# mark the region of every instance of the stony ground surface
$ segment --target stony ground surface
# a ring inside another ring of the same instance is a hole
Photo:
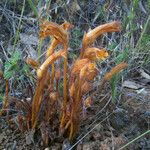
[[[122,97],[121,97],[119,105],[115,106],[110,102],[103,111],[99,112],[104,107],[100,106],[97,109],[98,105],[97,104],[92,106],[87,112],[87,118],[85,122],[83,120],[83,124],[79,133],[77,139],[78,144],[76,146],[77,150],[101,150],[118,149],[125,144],[143,133],[149,129],[150,123],[150,89],[148,84],[145,88],[144,93],[137,94],[136,90],[124,88]],[[36,150],[45,149],[46,147],[43,146],[43,143],[39,135],[37,133],[32,139],[32,134],[27,132],[21,133],[18,129],[16,125],[11,123],[11,124],[6,123],[6,118],[2,117],[0,119],[0,149],[23,150],[35,149]],[[144,149],[142,150],[150,149],[150,135],[145,135],[145,136],[136,141],[125,149],[134,150],[138,150]],[[58,150],[62,149],[66,150],[73,145],[71,145],[65,140],[63,144],[58,140],[53,142],[46,149]],[[93,122],[90,121],[93,119],[93,114],[97,114]],[[81,138],[81,142],[78,142]],[[88,133],[85,137],[83,136]]]

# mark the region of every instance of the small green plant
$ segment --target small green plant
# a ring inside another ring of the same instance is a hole
[[[14,76],[15,72],[19,69],[18,62],[20,58],[20,53],[17,51],[16,50],[6,62],[5,61],[4,68],[4,79],[8,80],[9,79],[13,76]]]
[[[3,75],[5,80],[8,80],[12,77],[16,77],[14,78],[18,80],[25,75],[27,75],[29,73],[29,69],[28,65],[24,64],[22,60],[20,52],[16,50],[15,52],[11,54],[11,56],[4,64],[4,73]],[[21,61],[22,64],[24,65],[21,67],[19,66]]]
[[[5,81],[5,96],[3,98],[3,106],[1,112],[0,110],[0,114],[2,114],[6,111],[4,111],[8,106],[8,101],[9,85],[9,79],[11,79],[12,78],[14,83],[18,83],[23,80],[25,76],[29,76],[30,78],[29,73],[29,68],[27,64],[22,65],[24,66],[19,66],[21,65],[20,62],[23,63],[20,52],[16,50],[13,54],[12,52],[10,59],[9,57],[8,59],[4,64],[4,69],[3,73],[1,70],[0,77],[3,78]]]
[[[38,12],[35,5],[32,0],[27,0],[29,4],[29,5],[33,12],[36,17],[37,19],[38,17]],[[38,2],[37,0],[36,3]]]

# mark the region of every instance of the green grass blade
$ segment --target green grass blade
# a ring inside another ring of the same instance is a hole
[[[142,39],[148,27],[150,20],[150,14],[146,22],[143,30],[138,41],[136,45],[136,48],[138,48],[140,46],[141,42]],[[137,50],[138,50],[139,49],[137,49]]]
[[[36,8],[36,7],[32,1],[33,0],[27,0],[29,4],[31,9],[32,9],[33,12],[37,19],[39,16],[38,17],[38,12]]]
[[[140,138],[144,136],[149,133],[150,133],[150,130],[149,130],[145,132],[131,141],[129,142],[119,149],[120,150],[124,149],[125,148]]]
[[[23,2],[23,4],[21,14],[19,19],[18,30],[17,28],[16,34],[13,45],[13,53],[15,51],[16,45],[19,38],[20,29],[23,15],[25,7],[25,0]]]

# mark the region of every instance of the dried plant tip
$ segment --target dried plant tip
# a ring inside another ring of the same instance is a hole
[[[96,39],[98,37],[104,33],[111,32],[115,32],[120,31],[120,22],[116,21],[113,22],[104,24],[105,25],[101,25],[88,32],[87,34],[85,33],[83,38],[82,45],[83,48],[86,48],[92,44]]]
[[[68,44],[67,43],[67,39],[68,41],[67,37],[67,33],[61,26],[57,24],[52,22],[45,21],[40,25],[39,38],[45,38],[47,36],[54,36],[54,38],[58,40],[58,41],[64,45]]]
[[[73,28],[73,25],[68,22],[65,22],[60,26],[64,28],[63,29],[67,30]]]
[[[55,38],[53,38],[51,43],[48,49],[47,48],[46,58],[50,56],[54,51],[54,49],[59,43],[59,41]],[[73,27],[70,23],[66,22],[65,22],[61,25],[60,26],[65,30],[69,29]]]
[[[60,78],[61,77],[61,73],[60,69],[57,69],[55,72],[55,79],[58,81]]]
[[[83,58],[87,58],[94,61],[98,59],[100,59],[105,60],[108,55],[108,52],[107,54],[106,49],[99,49],[95,47],[91,48],[87,48],[84,53]]]
[[[84,105],[86,108],[91,107],[92,103],[92,98],[90,96],[88,97],[84,100]]]
[[[119,64],[110,70],[110,72],[106,73],[104,77],[105,82],[106,81],[109,81],[113,75],[114,75],[118,73],[122,70],[127,67],[127,64],[123,62]]]
[[[37,69],[39,67],[39,63],[33,59],[31,58],[27,58],[25,62],[29,65],[34,69]]]

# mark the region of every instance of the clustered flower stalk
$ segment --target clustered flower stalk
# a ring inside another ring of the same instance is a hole
[[[86,97],[84,100],[84,95],[88,93],[92,88],[92,82],[97,75],[96,60],[105,60],[108,54],[105,48],[101,49],[92,46],[93,42],[101,35],[108,32],[116,32],[120,31],[120,23],[116,21],[99,26],[92,30],[87,33],[84,33],[81,50],[80,57],[74,62],[70,68],[67,68],[68,58],[67,59],[68,47],[68,39],[69,41],[68,33],[68,29],[72,28],[72,24],[65,22],[60,25],[52,22],[44,21],[40,24],[39,38],[42,40],[48,36],[51,38],[51,42],[47,49],[44,62],[41,64],[31,58],[27,58],[26,63],[36,70],[37,76],[36,86],[31,106],[29,104],[25,103],[25,109],[27,104],[29,108],[29,110],[26,117],[28,129],[35,129],[39,121],[41,126],[41,133],[42,137],[46,144],[48,144],[48,131],[45,129],[47,124],[49,124],[53,119],[56,116],[54,115],[59,113],[59,129],[60,134],[65,134],[71,141],[75,137],[80,123],[81,114],[83,110],[84,105],[88,107],[91,103],[91,97]],[[102,87],[112,76],[120,71],[125,68],[128,64],[122,62],[122,63],[112,69],[110,72],[106,73],[101,82]],[[59,85],[61,77],[61,68],[55,67],[55,63],[59,58],[63,58],[63,95],[59,91]],[[6,86],[6,97],[8,97],[8,86]],[[22,116],[18,116],[20,121]],[[42,109],[42,105],[44,105],[44,109]],[[43,115],[41,120],[41,114]]]
[[[92,30],[87,33],[85,33],[82,41],[82,45],[80,57],[79,59],[75,61],[71,68],[70,81],[69,80],[70,104],[71,102],[70,111],[71,109],[70,115],[66,120],[64,126],[62,124],[61,128],[65,128],[65,130],[68,130],[69,139],[72,140],[74,137],[77,131],[79,122],[80,114],[82,110],[82,103],[84,100],[82,99],[84,94],[88,92],[91,89],[86,89],[86,91],[82,85],[84,85],[86,82],[87,86],[94,79],[97,74],[97,70],[95,65],[95,61],[98,59],[100,59],[104,60],[108,55],[108,54],[105,49],[100,49],[92,46],[93,43],[96,39],[98,37],[102,34],[108,32],[115,32],[120,30],[120,23],[115,21],[114,22],[99,26]],[[82,92],[84,91],[85,93]]]
[[[47,36],[51,36],[55,39],[53,39],[51,44],[47,51],[46,55],[46,59],[42,65],[38,68],[37,73],[37,84],[34,97],[33,96],[32,107],[32,128],[34,129],[38,120],[38,115],[40,108],[40,107],[42,100],[42,94],[44,89],[44,85],[45,79],[47,79],[49,75],[48,67],[51,65],[52,67],[51,85],[50,85],[53,89],[54,77],[54,63],[58,58],[63,57],[64,57],[64,81],[63,85],[64,91],[64,102],[66,101],[67,97],[66,85],[67,79],[67,58],[68,40],[68,36],[66,30],[70,27],[69,23],[65,23],[61,26],[55,23],[45,21],[41,26],[40,25],[41,30],[39,33],[40,38],[44,38]],[[63,49],[60,50],[56,52],[54,52],[54,48],[60,43],[63,45]],[[65,25],[67,26],[64,26]]]

